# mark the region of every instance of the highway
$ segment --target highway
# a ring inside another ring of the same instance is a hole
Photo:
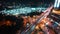
[[[36,21],[34,24],[30,25],[30,27],[26,30],[21,33],[22,34],[31,34],[31,33],[35,28],[36,24],[40,23],[41,21],[42,20],[49,15],[51,10],[53,7],[52,6],[48,8],[46,8],[48,9],[44,11]]]

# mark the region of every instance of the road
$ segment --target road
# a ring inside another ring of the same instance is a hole
[[[31,34],[31,33],[35,28],[36,24],[40,23],[41,21],[42,20],[49,15],[50,12],[52,8],[52,6],[48,8],[46,8],[48,9],[44,11],[37,20],[34,24],[30,25],[30,26],[27,30],[22,32],[21,34]]]

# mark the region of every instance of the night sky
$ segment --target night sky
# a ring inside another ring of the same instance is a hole
[[[36,7],[42,5],[40,4],[53,4],[54,2],[54,0],[0,0],[0,9],[4,8],[5,7],[6,8],[8,6],[13,6],[15,4],[16,5],[20,5],[21,3],[21,7],[23,5],[27,6]],[[43,6],[44,6],[45,5],[43,5]]]
[[[44,3],[51,3],[52,2],[53,4],[54,0],[0,0],[0,4],[1,3],[7,2],[5,3],[10,2],[10,3],[14,2],[24,4],[33,4]]]

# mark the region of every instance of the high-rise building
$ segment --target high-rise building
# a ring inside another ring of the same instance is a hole
[[[60,9],[60,0],[55,0],[54,7],[56,9]]]

